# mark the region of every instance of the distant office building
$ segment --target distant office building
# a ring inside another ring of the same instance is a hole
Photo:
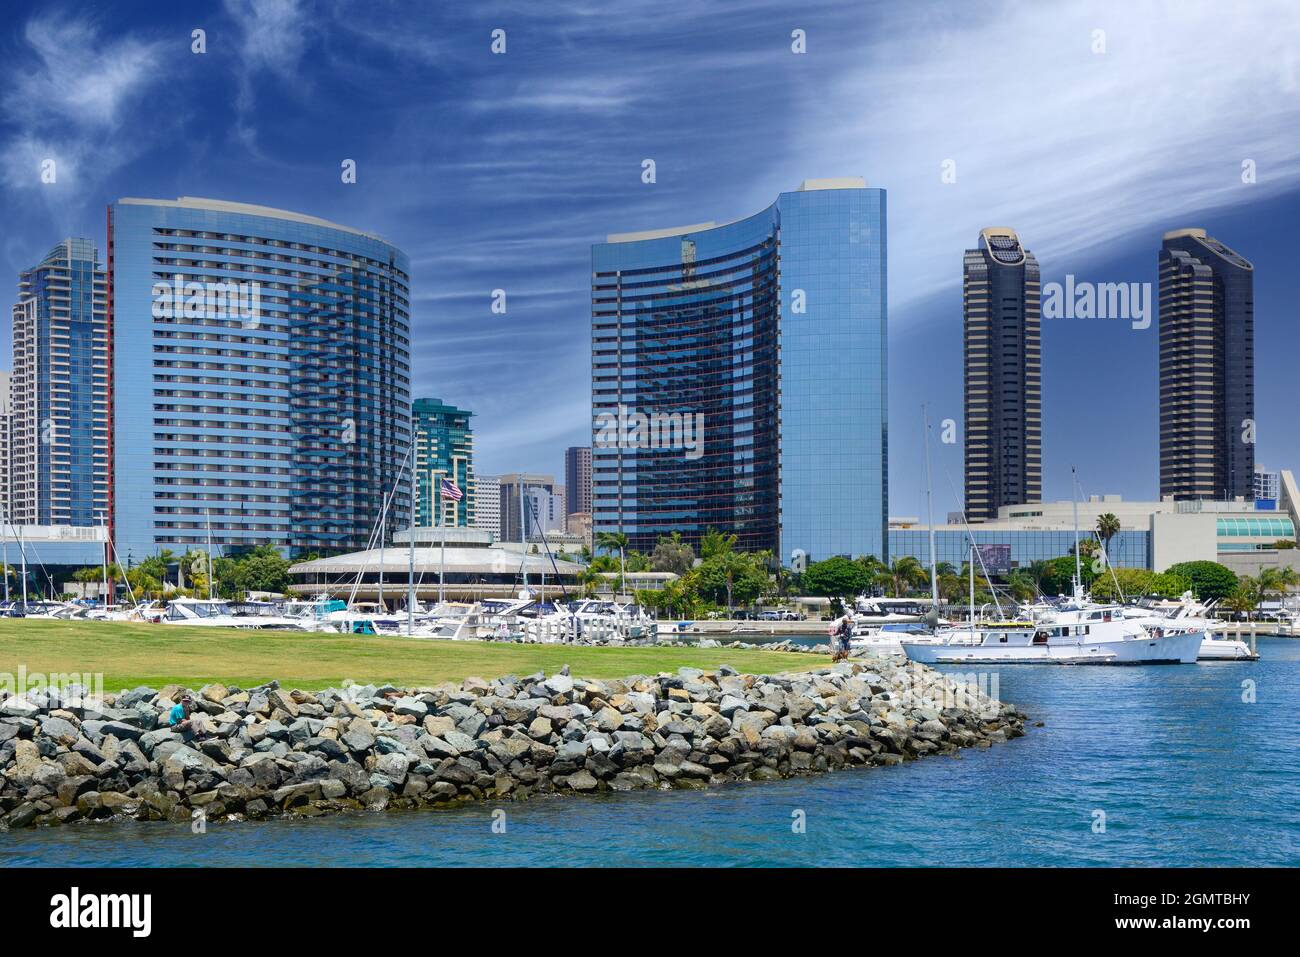
[[[1266,470],[1256,465],[1254,476],[1254,499],[1258,502],[1276,502],[1280,496],[1281,485],[1279,472]]]
[[[1003,505],[1036,502],[1041,499],[1041,287],[1038,262],[1010,228],[992,227],[981,231],[977,248],[965,251],[963,267],[965,457],[965,504],[968,521],[994,519]]]
[[[20,274],[18,300],[13,308],[10,461],[10,513],[14,524],[92,526],[107,520],[110,507],[110,389],[106,275],[91,240],[71,238],[56,245],[39,264]]]
[[[553,493],[554,500],[552,504],[550,517],[553,527],[558,531],[564,531],[567,527],[567,517],[568,513],[567,502],[567,487],[562,484],[556,484]]]
[[[742,550],[770,549],[788,564],[799,550],[810,558],[887,553],[886,192],[852,178],[808,181],[758,214],[721,226],[712,223],[614,236],[593,247],[592,403],[593,407],[592,518],[594,532],[624,532],[633,548],[650,552],[659,537],[677,532],[695,546],[710,527],[735,535]]]
[[[571,447],[566,450],[565,461],[566,513],[570,515],[577,513],[589,513],[591,509],[592,467],[592,449],[588,447]]]
[[[413,425],[416,436],[416,487],[417,527],[444,526],[473,527],[475,509],[473,458],[473,435],[469,420],[473,413],[444,403],[437,398],[420,398],[413,403]],[[462,495],[458,501],[444,495],[442,484],[445,479],[451,481]]]
[[[593,545],[592,522],[591,512],[571,512],[567,515],[566,528],[569,534],[578,538],[590,549]]]
[[[521,507],[526,508],[527,523],[526,530],[528,538],[550,530],[563,530],[563,523],[556,527],[557,504],[555,500],[557,486],[553,475],[526,473],[510,473],[499,476],[501,537],[502,541],[517,542],[521,536]]]
[[[293,555],[365,549],[388,496],[387,535],[409,524],[409,470],[401,468],[411,440],[409,279],[407,255],[381,238],[310,216],[260,206],[185,197],[177,200],[121,199],[109,208],[110,325],[114,347],[114,533],[119,555],[142,558],[164,547],[177,551],[202,545],[209,535],[219,552],[269,544]]]
[[[475,500],[473,523],[474,527],[491,532],[493,542],[501,539],[500,506],[500,486],[497,477],[476,475],[473,495]]]
[[[1180,499],[1227,499],[1252,497],[1254,490],[1254,396],[1253,267],[1248,261],[1198,228],[1166,232],[1159,255],[1160,401],[1160,493]]]

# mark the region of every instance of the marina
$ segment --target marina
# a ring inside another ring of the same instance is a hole
[[[1011,744],[943,759],[759,784],[734,784],[706,791],[636,792],[572,800],[544,799],[450,809],[250,822],[192,832],[189,824],[135,823],[13,831],[5,835],[6,861],[18,865],[181,866],[480,866],[486,854],[499,866],[994,866],[1065,867],[1204,866],[1250,867],[1293,866],[1300,860],[1300,810],[1291,798],[1300,759],[1292,738],[1300,691],[1289,677],[1300,663],[1300,643],[1262,636],[1259,661],[1194,668],[1016,668],[1001,673],[999,694],[1030,713],[1025,735]],[[1241,683],[1248,679],[1275,691],[1246,703]],[[806,815],[806,833],[791,833],[791,814],[798,809]],[[501,810],[509,823],[504,834],[491,830]]]

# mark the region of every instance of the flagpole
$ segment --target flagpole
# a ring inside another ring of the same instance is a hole
[[[410,483],[410,518],[408,560],[408,636],[413,636],[413,619],[415,599],[414,570],[415,560],[415,532],[417,521],[418,482],[417,465],[417,457],[415,453],[413,437],[411,455],[412,460]]]

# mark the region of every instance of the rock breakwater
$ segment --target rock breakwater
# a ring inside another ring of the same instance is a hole
[[[90,698],[77,687],[7,696],[0,703],[0,827],[52,825],[116,817],[171,821],[255,819],[278,814],[316,815],[345,810],[379,810],[522,798],[537,794],[704,787],[742,780],[769,780],[854,766],[891,764],[968,747],[986,747],[1023,734],[1024,713],[981,693],[976,686],[898,659],[866,658],[815,671],[768,675],[740,674],[727,667],[605,680],[538,674],[415,688],[355,684],[313,692],[283,688],[275,682],[246,690],[212,683],[194,691],[196,735],[166,728],[167,712],[185,689],[174,686]]]

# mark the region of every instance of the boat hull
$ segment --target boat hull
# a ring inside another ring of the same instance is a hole
[[[1198,661],[1251,661],[1258,660],[1258,654],[1252,654],[1248,645],[1243,641],[1232,639],[1214,639],[1207,636],[1202,642],[1198,651]]]
[[[1134,665],[1195,663],[1204,636],[1202,631],[1158,637],[1095,642],[1055,642],[1042,645],[963,645],[902,642],[904,652],[910,660],[926,664],[1043,664],[1066,665]]]

